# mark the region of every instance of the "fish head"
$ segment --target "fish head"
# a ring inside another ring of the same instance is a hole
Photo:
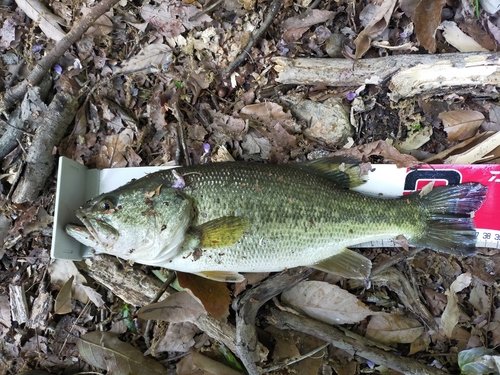
[[[103,194],[89,201],[75,212],[77,217],[84,226],[71,224],[66,226],[66,232],[75,239],[99,253],[105,253],[145,264],[159,265],[176,255],[177,251],[183,243],[186,232],[191,223],[193,212],[191,200],[182,194],[181,190],[163,186],[158,182],[137,180],[111,192]]]

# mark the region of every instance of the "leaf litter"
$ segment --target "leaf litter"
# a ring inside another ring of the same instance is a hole
[[[328,87],[317,81],[307,87],[278,85],[270,57],[323,57],[332,53],[341,58],[374,58],[415,53],[414,45],[422,47],[418,53],[495,50],[500,38],[500,21],[479,9],[480,19],[469,5],[438,1],[378,1],[358,4],[354,9],[343,0],[313,9],[305,2],[284,5],[267,32],[247,51],[247,60],[229,77],[222,72],[239,54],[266,17],[267,3],[225,1],[223,6],[198,15],[202,6],[196,2],[167,1],[117,6],[99,18],[90,30],[56,62],[62,68],[44,90],[31,89],[22,104],[22,111],[9,113],[11,126],[0,125],[0,136],[20,126],[23,131],[2,161],[0,192],[1,261],[0,332],[3,362],[13,374],[26,367],[61,372],[78,358],[113,373],[126,373],[128,366],[140,366],[134,373],[164,371],[164,365],[177,366],[177,373],[241,373],[237,360],[219,352],[212,339],[195,324],[198,320],[216,316],[222,323],[235,326],[231,298],[259,285],[259,279],[242,283],[232,291],[223,283],[215,289],[194,279],[180,283],[186,290],[138,310],[130,308],[130,318],[117,311],[124,305],[73,261],[49,261],[55,179],[48,181],[39,200],[17,206],[8,201],[9,188],[15,188],[15,175],[23,170],[11,163],[21,159],[53,93],[74,86],[84,91],[73,129],[54,150],[88,166],[101,168],[180,163],[188,157],[194,163],[222,160],[239,160],[290,163],[333,154],[357,157],[365,162],[389,162],[408,169],[422,162],[455,163],[499,162],[500,158],[500,115],[492,87],[485,86],[482,95],[445,90],[419,100],[403,100],[399,109],[388,103],[385,83],[368,83],[360,87]],[[424,318],[388,286],[375,286],[366,290],[337,278],[301,282],[281,295],[289,311],[296,311],[365,335],[413,359],[415,353],[426,354],[420,360],[452,372],[498,371],[496,348],[500,342],[500,311],[493,293],[500,272],[492,260],[479,258],[473,264],[427,252],[398,267],[402,276],[413,281],[431,315],[442,324],[438,330],[429,329]],[[91,9],[93,4],[72,4],[21,0],[1,11],[0,48],[5,69],[1,87],[2,92],[27,76],[27,71]],[[279,364],[276,373],[334,371],[339,373],[376,372],[382,369],[332,347],[286,367],[288,359],[302,357],[323,344],[314,337],[294,330],[282,331],[260,319],[258,323],[272,340],[266,344],[273,354],[265,365]],[[364,254],[375,261],[390,255],[391,249],[368,249]],[[441,104],[435,113],[427,111],[427,101]],[[179,105],[183,123],[180,129],[173,107]],[[119,335],[96,331],[96,327],[119,330]],[[17,311],[25,313],[26,323],[15,322]],[[402,113],[423,114],[412,121]],[[147,319],[152,320],[154,328],[146,333]],[[189,155],[178,152],[184,142]],[[93,370],[81,360],[83,369]],[[28,63],[23,69],[19,58]],[[52,336],[48,327],[56,327]]]

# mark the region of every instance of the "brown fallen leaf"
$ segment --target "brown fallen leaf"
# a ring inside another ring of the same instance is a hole
[[[66,314],[72,312],[72,306],[71,302],[72,296],[72,288],[74,277],[75,276],[71,276],[61,289],[56,298],[55,303],[54,314]]]
[[[85,361],[91,365],[101,369],[107,370],[108,374],[119,375],[128,375],[130,374],[139,375],[143,374],[148,375],[152,375],[156,374],[161,375],[165,374],[166,370],[163,365],[151,358],[144,356],[140,350],[128,343],[122,342],[114,333],[95,331],[83,335],[77,343],[80,357]]]
[[[393,314],[381,313],[370,318],[370,321],[367,327],[365,336],[377,341],[385,344],[400,343],[411,343],[424,333],[424,327],[418,320]]]
[[[187,291],[183,291],[171,295],[161,302],[150,304],[140,309],[137,314],[140,318],[148,320],[162,320],[174,323],[178,323],[187,321],[191,322],[195,321],[199,317],[207,313],[203,306],[192,296]]]
[[[335,285],[319,281],[302,281],[284,292],[281,297],[282,302],[311,317],[324,322],[332,324],[350,324],[357,323],[373,313],[366,306],[353,295],[345,290]]]
[[[444,127],[444,129],[447,133],[447,139],[450,141],[461,141],[474,136],[484,120],[484,115],[478,111],[466,110],[455,110],[451,111],[443,112],[439,114],[438,118],[442,120]]]
[[[177,272],[177,276],[178,282],[181,287],[186,289],[197,298],[198,298],[207,311],[215,318],[221,320],[225,320],[229,314],[229,306],[231,302],[230,292],[225,283],[209,280],[196,275],[181,272]]]
[[[415,30],[419,43],[430,52],[433,53],[436,51],[436,44],[435,35],[437,28],[441,22],[441,10],[446,4],[446,0],[421,0],[418,4],[415,10],[415,14],[413,18],[415,25]]]
[[[298,16],[289,18],[284,21],[282,26],[285,31],[283,35],[283,39],[288,43],[296,42],[309,28],[309,27],[319,23],[325,22],[330,19],[334,17],[336,13],[331,11],[314,9],[308,9],[303,13]]]
[[[98,169],[111,168],[118,168],[127,166],[127,161],[123,154],[127,147],[131,145],[134,136],[132,129],[126,129],[118,135],[112,135],[106,136],[104,144],[102,146],[96,161],[96,166]]]

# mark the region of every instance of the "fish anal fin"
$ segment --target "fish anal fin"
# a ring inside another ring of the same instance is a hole
[[[200,236],[200,246],[203,248],[218,248],[231,245],[237,242],[248,228],[249,224],[248,220],[244,218],[233,216],[227,216],[215,219],[203,224],[196,229]]]
[[[245,278],[240,274],[236,272],[228,271],[204,271],[200,272],[194,274],[212,280],[222,282],[226,282],[235,283],[244,281]]]
[[[369,278],[371,272],[372,264],[370,260],[362,255],[346,248],[339,253],[323,260],[315,264],[311,265],[311,267],[322,271],[335,274],[346,278],[359,279],[365,280]]]

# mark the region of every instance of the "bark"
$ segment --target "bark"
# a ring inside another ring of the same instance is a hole
[[[12,202],[19,203],[36,200],[47,179],[51,175],[54,165],[54,160],[53,149],[59,144],[75,115],[78,104],[77,100],[72,96],[66,93],[60,93],[55,96],[44,115],[43,119],[40,125],[37,129],[31,145],[28,152],[26,169],[22,178],[13,195]]]
[[[284,84],[311,85],[323,84],[328,86],[357,87],[367,84],[381,85],[388,81],[389,97],[394,101],[419,95],[430,95],[447,93],[451,88],[456,93],[466,93],[470,95],[492,97],[498,97],[495,87],[500,86],[500,53],[458,53],[435,55],[400,55],[354,61],[343,59],[325,58],[321,59],[276,57],[271,60],[276,64],[274,68],[279,74],[277,81]]]

